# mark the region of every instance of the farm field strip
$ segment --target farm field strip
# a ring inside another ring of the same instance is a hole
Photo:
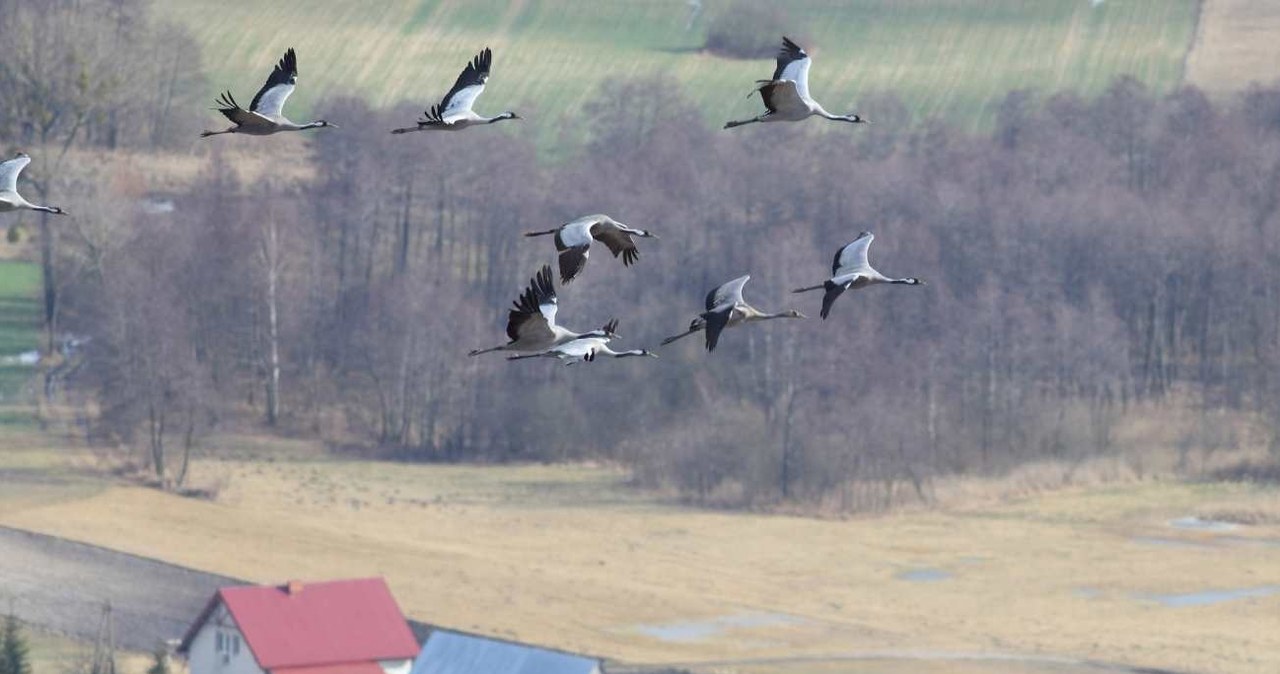
[[[289,578],[385,575],[406,612],[415,619],[635,662],[691,662],[902,649],[1037,653],[1206,671],[1265,672],[1280,666],[1280,593],[1182,608],[1168,608],[1151,598],[1199,591],[1280,586],[1280,549],[1264,542],[1280,536],[1277,525],[1249,526],[1243,535],[1260,544],[1246,545],[1168,526],[1206,501],[1271,499],[1269,493],[1220,485],[1139,484],[1123,488],[1069,491],[982,508],[839,521],[698,511],[639,497],[617,497],[623,475],[613,470],[576,466],[423,466],[334,461],[265,463],[241,461],[198,464],[200,474],[220,474],[227,484],[217,502],[184,499],[145,489],[116,487],[84,499],[0,512],[3,523],[95,543],[204,570],[268,582]],[[692,639],[662,639],[651,628],[710,623],[727,628]],[[905,572],[945,570],[941,578],[918,582]],[[1184,548],[1150,544],[1141,537],[1188,541]]]
[[[293,102],[300,118],[322,95],[353,92],[380,106],[407,100],[424,109],[446,90],[468,59],[485,45],[495,48],[494,73],[481,109],[520,109],[549,137],[563,120],[578,120],[582,103],[595,96],[602,83],[622,77],[652,75],[677,81],[713,124],[757,110],[758,102],[744,99],[754,80],[769,74],[771,60],[731,60],[699,53],[707,20],[725,5],[709,2],[700,22],[686,31],[689,7],[684,0],[642,2],[569,0],[511,3],[494,0],[404,0],[364,5],[328,0],[282,0],[266,6],[210,0],[176,0],[155,5],[160,15],[191,27],[203,49],[210,76],[210,94],[227,87],[247,98],[286,46],[299,49],[301,84]],[[903,99],[914,119],[943,116],[965,128],[989,124],[996,104],[1011,89],[1102,91],[1116,75],[1129,74],[1164,92],[1178,85],[1194,29],[1196,3],[1191,0],[1149,0],[1101,3],[947,2],[936,5],[879,0],[840,4],[805,0],[786,4],[797,35],[810,44],[817,63],[811,76],[815,95],[834,111],[847,111],[871,93],[893,92]]]

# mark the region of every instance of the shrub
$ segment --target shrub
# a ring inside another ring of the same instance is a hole
[[[739,0],[718,14],[709,25],[704,48],[711,53],[731,58],[750,59],[774,56],[783,34],[797,38],[783,8],[767,2]]]

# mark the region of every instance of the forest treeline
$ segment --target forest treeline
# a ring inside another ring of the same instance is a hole
[[[1280,88],[1256,88],[1222,105],[1189,87],[1161,96],[1120,78],[1101,96],[1015,91],[1004,97],[991,133],[962,134],[940,120],[918,125],[892,94],[865,97],[858,110],[875,123],[855,128],[810,123],[724,131],[711,127],[669,81],[656,78],[617,79],[582,107],[570,148],[549,161],[534,146],[534,123],[407,138],[386,133],[418,112],[413,105],[377,110],[354,98],[329,98],[315,112],[343,128],[309,135],[306,178],[243,180],[217,141],[270,150],[275,138],[211,139],[203,172],[166,213],[140,207],[138,196],[100,179],[105,167],[69,167],[50,187],[77,217],[49,232],[53,283],[46,305],[59,330],[89,337],[83,364],[66,385],[93,401],[95,438],[136,447],[151,468],[176,481],[184,469],[172,459],[212,430],[248,420],[405,460],[454,461],[605,459],[631,466],[642,483],[672,487],[698,501],[739,504],[838,501],[846,508],[878,507],[901,486],[920,491],[938,474],[1002,472],[1033,459],[1075,460],[1122,451],[1112,440],[1116,424],[1145,400],[1255,412],[1280,433]],[[660,350],[661,358],[603,361],[566,368],[551,360],[508,363],[497,355],[468,358],[469,349],[503,343],[506,309],[541,265],[555,261],[550,241],[520,236],[598,211],[662,237],[642,241],[639,264],[627,269],[599,248],[581,279],[560,290],[559,322],[583,331],[617,317],[624,348],[651,347],[688,326],[709,287],[748,272],[747,299],[767,312],[796,307],[811,317],[728,331],[711,355],[693,338]],[[816,319],[819,297],[788,292],[825,279],[835,250],[865,229],[877,233],[871,262],[890,276],[921,276],[930,285],[877,287],[843,296],[826,322]],[[31,142],[30,133],[0,125],[5,143]],[[78,137],[76,143],[124,142],[103,130]],[[169,143],[143,134],[130,143]]]

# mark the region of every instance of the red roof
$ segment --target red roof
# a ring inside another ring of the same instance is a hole
[[[361,673],[360,663],[394,659],[413,659],[420,649],[383,578],[370,578],[278,586],[244,586],[221,588],[182,641],[184,651],[218,603],[225,604],[260,667],[266,670],[285,668],[307,668],[294,674],[329,674],[324,668],[312,671],[312,667],[323,665],[342,665],[342,672]]]

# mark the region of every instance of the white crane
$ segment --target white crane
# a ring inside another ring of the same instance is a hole
[[[556,317],[558,306],[550,265],[545,265],[531,280],[529,286],[514,303],[514,308],[509,311],[506,331],[510,341],[505,344],[490,348],[473,350],[467,355],[472,356],[495,351],[540,352],[576,339],[589,336],[612,338],[616,336],[611,326],[616,326],[616,322],[612,321],[601,329],[580,333],[571,331],[556,324]]]
[[[282,108],[296,87],[297,75],[296,55],[293,48],[289,48],[273,70],[263,87],[258,91],[247,110],[238,104],[228,89],[217,100],[217,110],[236,125],[222,131],[202,131],[201,137],[230,133],[264,136],[286,131],[297,131],[315,128],[338,127],[324,119],[302,124],[294,123],[283,115]]]
[[[665,345],[699,331],[705,331],[706,349],[710,351],[715,349],[721,332],[726,328],[733,327],[746,323],[779,318],[806,318],[803,314],[796,310],[787,310],[776,313],[764,313],[746,303],[742,295],[744,285],[751,277],[745,274],[714,289],[708,293],[705,303],[706,311],[693,321],[686,332],[664,339],[661,344]]]
[[[812,60],[798,45],[784,36],[783,45],[778,54],[774,73],[771,80],[759,80],[755,92],[759,92],[768,112],[751,119],[727,122],[724,128],[728,129],[756,122],[801,121],[812,116],[819,116],[830,120],[865,124],[869,121],[856,114],[840,115],[829,113],[809,95],[808,76]]]
[[[491,69],[492,55],[490,48],[484,48],[464,69],[453,86],[440,102],[424,112],[423,116],[414,127],[393,129],[391,133],[398,134],[427,130],[460,130],[470,126],[495,123],[499,121],[520,118],[516,113],[508,111],[492,117],[483,117],[474,112],[472,108],[476,100],[484,90]]]
[[[601,355],[616,358],[649,356],[657,359],[658,355],[646,349],[636,349],[618,352],[611,349],[608,345],[612,338],[608,336],[596,336],[592,335],[575,339],[542,352],[524,355],[510,356],[507,360],[515,360],[544,357],[556,358],[568,365],[580,362],[592,362]],[[602,328],[607,333],[616,333],[617,320],[613,319]]]
[[[870,232],[863,230],[855,240],[837,251],[832,264],[832,277],[822,284],[797,289],[792,292],[801,293],[821,289],[826,291],[823,297],[820,315],[825,321],[835,300],[845,291],[851,289],[857,290],[871,285],[884,284],[925,285],[924,281],[914,277],[902,278],[891,278],[885,276],[871,267],[868,261],[868,250],[875,236]]]
[[[0,163],[0,212],[7,212],[21,210],[29,210],[61,215],[68,215],[63,209],[56,207],[32,204],[20,195],[17,191],[17,180],[20,173],[31,161],[30,156],[24,153],[17,153],[14,158]]]
[[[621,256],[625,267],[638,260],[639,252],[632,237],[658,238],[648,231],[629,227],[604,214],[596,214],[581,217],[551,230],[524,233],[527,238],[555,234],[555,244],[559,254],[559,268],[562,285],[569,283],[581,273],[587,262],[593,240],[605,244],[615,257]]]

